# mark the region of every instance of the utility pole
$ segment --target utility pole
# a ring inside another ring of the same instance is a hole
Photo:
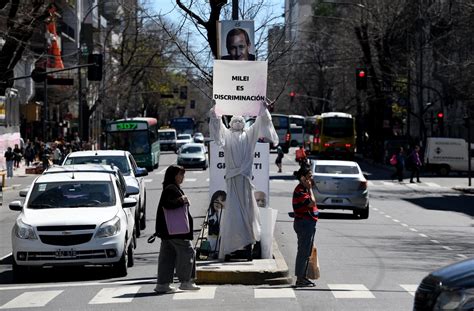
[[[234,20],[238,20],[239,18],[238,14],[239,4],[238,0],[232,0],[232,19]]]

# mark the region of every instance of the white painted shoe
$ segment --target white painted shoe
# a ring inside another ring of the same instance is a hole
[[[184,282],[180,285],[179,289],[184,290],[200,290],[200,287],[195,284],[196,283],[189,281],[191,282]]]

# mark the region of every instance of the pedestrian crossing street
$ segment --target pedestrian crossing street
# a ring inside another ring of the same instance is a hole
[[[150,283],[146,285],[141,285],[131,284],[114,287],[98,288],[94,296],[85,303],[89,305],[112,304],[121,304],[132,303],[136,295],[141,297],[148,296],[143,294],[149,293],[151,298],[171,300],[209,300],[216,299],[223,301],[224,296],[229,292],[229,286],[201,286],[201,290],[197,291],[183,291],[179,290],[173,294],[161,295],[155,295],[153,291],[154,285]],[[232,288],[233,291],[242,291],[241,298],[246,300],[255,299],[297,299],[298,295],[307,295],[314,288],[313,295],[325,295],[329,291],[334,298],[339,299],[376,299],[378,295],[382,295],[387,290],[381,290],[372,291],[362,284],[323,284],[317,283],[317,286],[313,288],[305,288],[300,291],[296,288],[289,286],[270,286],[253,288],[248,286],[236,288]],[[26,291],[4,302],[6,287],[0,289],[0,310],[8,309],[48,307],[48,304],[52,304],[55,299],[70,299],[70,295],[74,294],[76,305],[80,303],[76,290],[74,290],[75,285],[67,285],[61,289],[46,288],[43,290],[37,287],[29,288],[25,286]],[[394,284],[395,288],[390,288],[390,292],[400,292],[404,294],[413,296],[417,286],[416,284]],[[412,299],[408,295],[406,299]]]

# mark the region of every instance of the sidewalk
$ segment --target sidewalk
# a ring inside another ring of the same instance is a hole
[[[21,163],[19,168],[14,169],[12,178],[5,178],[5,185],[2,189],[2,191],[17,189],[17,184],[19,184],[17,178],[22,178],[28,176],[33,176],[38,174],[26,174],[25,169],[26,171],[26,166],[22,163]]]
[[[202,261],[196,261],[197,265],[197,282],[200,284],[232,284],[255,285],[265,284],[274,285],[292,284],[292,279],[289,275],[288,267],[283,257],[278,248],[276,241],[274,239],[273,244],[273,259],[256,259],[252,261],[238,261],[224,262],[216,260]]]

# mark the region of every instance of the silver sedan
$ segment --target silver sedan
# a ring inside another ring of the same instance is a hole
[[[367,219],[369,215],[369,194],[367,185],[368,183],[359,166],[356,162],[350,161],[324,160],[315,160],[312,164],[313,179],[314,181],[313,189],[319,209],[333,209],[352,210],[354,215],[356,215],[363,219]]]

